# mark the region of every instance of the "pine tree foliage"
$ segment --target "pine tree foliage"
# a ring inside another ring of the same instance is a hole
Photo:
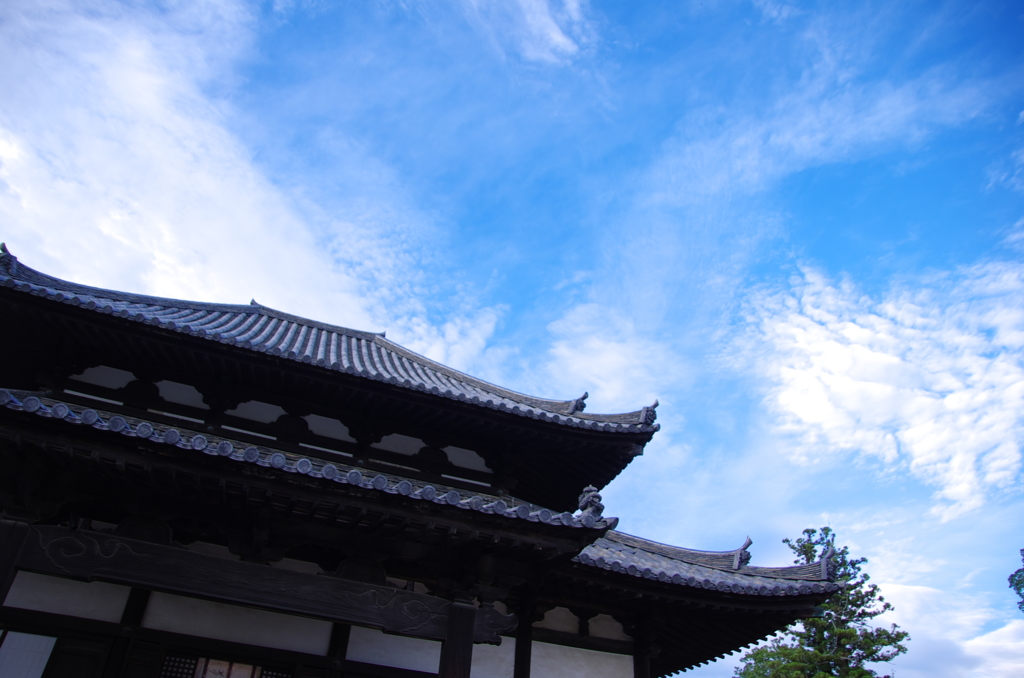
[[[1017,603],[1019,609],[1024,613],[1024,567],[1023,567],[1016,570],[1008,579],[1009,583],[1009,587],[1015,591],[1021,599],[1021,601]],[[1024,562],[1024,549],[1021,549],[1020,553],[1022,558],[1022,562]]]
[[[872,664],[889,662],[907,651],[905,643],[910,637],[894,623],[888,628],[871,626],[871,620],[894,608],[881,596],[877,585],[869,583],[870,576],[861,570],[866,558],[850,558],[848,547],[834,548],[835,535],[829,526],[818,529],[806,529],[797,540],[784,539],[784,543],[796,554],[795,564],[808,564],[816,562],[832,548],[835,577],[847,585],[823,604],[823,617],[803,620],[766,645],[753,649],[742,658],[742,666],[736,669],[735,678],[878,678],[878,674],[867,666]]]

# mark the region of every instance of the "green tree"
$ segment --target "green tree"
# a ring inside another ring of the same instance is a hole
[[[1018,608],[1024,613],[1024,567],[1023,567],[1016,570],[1008,579],[1009,583],[1009,587],[1013,589],[1022,600],[1018,603]],[[1024,562],[1024,549],[1021,549],[1020,553],[1022,558],[1022,562]]]
[[[818,529],[805,529],[801,538],[783,541],[796,555],[795,564],[811,564],[831,552],[836,580],[845,582],[845,586],[822,605],[821,618],[804,619],[790,627],[783,635],[747,653],[735,674],[736,678],[877,678],[878,674],[866,666],[871,664],[889,662],[908,650],[904,644],[910,637],[895,624],[887,628],[875,628],[869,623],[876,617],[894,608],[881,596],[877,585],[869,583],[869,575],[861,570],[866,558],[850,558],[848,547],[834,548],[835,535],[829,526]]]

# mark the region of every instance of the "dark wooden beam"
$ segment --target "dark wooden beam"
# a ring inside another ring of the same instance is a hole
[[[434,596],[326,576],[313,575],[223,559],[178,548],[67,528],[32,526],[16,561],[17,568],[58,576],[116,583],[376,628],[397,634],[439,640],[450,637],[449,618],[458,605]],[[471,619],[474,623],[469,632],[470,642],[498,643],[500,633],[512,630],[517,623],[514,615],[505,616],[492,609],[485,609]],[[459,618],[466,619],[464,610]]]
[[[27,538],[29,527],[26,523],[7,520],[0,520],[0,605],[5,600],[12,584],[17,571],[17,564],[23,544]]]

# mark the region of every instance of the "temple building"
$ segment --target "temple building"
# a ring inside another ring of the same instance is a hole
[[[583,397],[565,402],[522,395],[438,364],[376,334],[332,326],[261,306],[187,302],[93,288],[50,277],[22,264],[3,247],[0,267],[0,676],[23,678],[570,678],[647,678],[675,674],[739,649],[816,612],[836,589],[828,558],[813,565],[775,568],[751,566],[748,541],[731,552],[708,552],[661,544],[616,530],[617,519],[605,515],[599,492],[635,458],[657,431],[655,404],[622,414],[590,414]]]

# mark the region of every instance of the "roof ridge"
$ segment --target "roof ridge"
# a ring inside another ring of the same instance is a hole
[[[574,561],[582,565],[660,582],[664,584],[746,595],[774,596],[818,595],[837,591],[845,585],[824,577],[825,569],[817,564],[787,568],[744,568],[735,569],[715,566],[706,562],[693,562],[671,558],[665,554],[635,546],[629,547],[616,539],[624,534],[610,531],[583,549]],[[634,537],[637,543],[644,542],[662,547],[667,546]],[[701,552],[722,555],[730,552]],[[678,547],[669,547],[681,551],[685,550]]]
[[[692,563],[725,571],[736,571],[742,568],[749,562],[751,555],[746,549],[753,543],[748,536],[742,546],[737,549],[726,551],[704,551],[674,546],[637,537],[623,533],[616,532],[610,539],[615,542],[683,562]]]
[[[243,308],[250,309],[259,309],[261,314],[287,321],[305,325],[319,329],[358,337],[370,340],[384,336],[384,332],[371,332],[363,330],[358,330],[342,326],[306,318],[268,307],[253,300]]]
[[[778,567],[749,566],[750,554],[747,550],[753,541],[748,537],[740,548],[729,551],[705,551],[669,545],[638,537],[611,529],[605,536],[606,540],[679,561],[725,571],[738,572],[772,578],[796,578],[827,582],[832,577],[831,552],[824,553],[821,559],[812,563]]]
[[[447,375],[502,396],[555,406],[560,406],[568,410],[581,399],[563,400],[541,398],[518,392],[483,380],[436,361],[392,341],[386,338],[384,334],[374,335],[373,341],[396,353],[424,362],[441,373]],[[565,414],[570,414],[584,418],[589,418],[595,415],[582,415],[577,412],[573,413],[567,411]]]

